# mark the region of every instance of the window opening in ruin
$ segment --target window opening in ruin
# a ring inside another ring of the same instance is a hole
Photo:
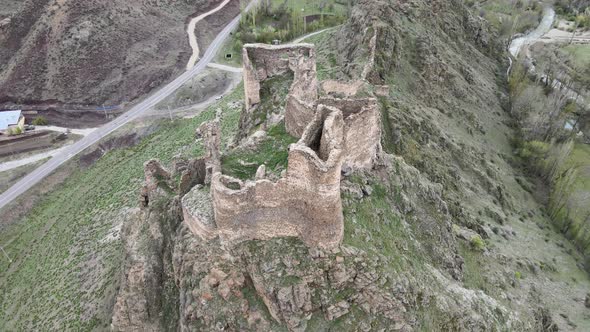
[[[310,142],[309,146],[321,159],[320,152],[321,144],[323,133],[323,128],[320,127],[316,132],[313,137],[312,141]]]

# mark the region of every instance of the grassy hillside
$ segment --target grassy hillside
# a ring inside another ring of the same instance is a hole
[[[243,89],[239,88],[217,105],[213,105],[194,119],[161,124],[162,128],[135,147],[110,152],[88,169],[75,171],[58,190],[50,193],[23,219],[15,221],[0,233],[0,243],[13,262],[9,262],[4,256],[0,257],[0,281],[3,291],[0,295],[0,330],[8,331],[21,330],[89,330],[93,328],[105,328],[110,319],[112,304],[124,254],[118,237],[121,224],[125,220],[126,209],[137,207],[140,187],[143,181],[143,162],[156,157],[166,164],[176,155],[197,156],[201,153],[201,146],[195,143],[194,132],[199,124],[214,117],[216,108],[224,108],[223,134],[228,138],[236,131],[240,108],[230,107],[231,102],[242,99]]]
[[[569,45],[564,48],[573,58],[575,62],[575,68],[587,68],[590,64],[590,45]]]
[[[384,129],[383,146],[390,155],[370,171],[353,173],[342,181],[345,225],[344,246],[328,253],[307,248],[298,240],[248,241],[232,253],[215,241],[205,243],[183,228],[174,235],[174,267],[181,305],[179,321],[198,330],[243,326],[266,318],[274,328],[277,324],[268,314],[268,302],[279,302],[281,309],[296,308],[284,288],[298,285],[315,292],[309,299],[315,311],[302,319],[309,319],[308,330],[359,331],[374,328],[429,331],[486,330],[590,329],[583,297],[590,289],[590,280],[579,268],[579,257],[562,235],[552,229],[543,208],[535,199],[521,169],[513,167],[512,119],[508,111],[501,42],[486,22],[477,18],[458,0],[377,1],[359,0],[350,21],[342,27],[309,39],[316,44],[321,78],[358,79],[369,56],[369,41],[376,35],[375,67],[368,77],[371,84],[389,84],[389,95],[380,98]],[[87,170],[76,170],[61,187],[48,194],[23,220],[15,220],[0,233],[0,242],[13,263],[0,255],[0,330],[107,330],[124,256],[118,232],[138,203],[144,162],[157,157],[167,166],[176,155],[192,157],[202,154],[202,147],[194,140],[194,131],[200,123],[213,118],[218,108],[223,110],[222,133],[225,148],[237,131],[243,90],[242,86],[195,118],[163,123],[156,132],[132,148],[112,151]],[[249,179],[256,168],[249,163],[267,162],[271,171],[279,173],[285,166],[284,147],[294,140],[278,127],[271,127],[266,138],[254,148],[237,147],[224,156],[224,171]],[[244,292],[227,293],[229,301],[224,301],[220,282],[214,292],[211,266],[222,269],[233,264],[234,273],[251,276],[242,281]],[[262,288],[271,286],[272,299],[262,298],[253,283],[253,269],[261,271]],[[324,316],[325,304],[338,304],[332,310],[350,306],[344,314],[331,321]],[[248,307],[254,307],[256,316],[247,316]],[[292,256],[291,250],[305,253]]]

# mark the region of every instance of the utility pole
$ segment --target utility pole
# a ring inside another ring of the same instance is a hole
[[[171,121],[173,121],[171,110],[170,106],[168,104],[168,109],[170,120]]]
[[[577,9],[575,9],[576,18],[575,20],[575,24],[574,28],[572,32],[572,35],[568,44],[572,44],[575,36],[576,30],[577,30],[579,26],[579,22],[578,18],[579,14],[579,10]]]

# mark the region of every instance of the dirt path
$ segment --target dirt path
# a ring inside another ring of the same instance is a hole
[[[590,31],[576,31],[572,39],[572,32],[569,32],[558,29],[551,29],[540,41],[547,43],[567,43],[578,44],[590,44]]]
[[[26,157],[21,159],[8,161],[0,164],[0,172],[11,170],[19,167],[34,163],[47,158],[52,157],[58,154],[64,150],[72,144],[68,144],[59,148],[54,149]],[[84,129],[72,129],[60,127],[52,126],[36,126],[36,130],[48,130],[58,132],[66,133],[68,132],[76,135],[87,136],[98,128]]]
[[[0,172],[2,172],[14,169],[23,166],[43,160],[57,155],[62,152],[70,146],[68,145],[63,147],[49,151],[37,154],[32,156],[17,160],[6,162],[0,164]]]
[[[67,133],[67,132],[79,135],[86,136],[93,132],[94,131],[99,128],[78,129],[69,128],[53,126],[36,126],[36,130],[46,130]]]
[[[340,27],[342,25],[337,25],[339,26],[335,26],[328,28],[324,29],[314,32],[308,34],[298,38],[289,43],[292,44],[300,43],[306,39],[325,32],[328,31],[335,29]]]
[[[222,70],[235,73],[242,73],[243,71],[244,70],[240,67],[235,67],[221,64],[215,63],[210,63],[208,66],[208,67]]]
[[[187,70],[190,70],[194,67],[198,60],[200,55],[200,51],[195,32],[196,24],[202,20],[210,15],[215,13],[225,7],[231,0],[224,0],[219,6],[212,10],[206,13],[200,15],[192,19],[191,20],[188,26],[187,31],[189,38],[189,42],[193,52],[189,61],[187,65]]]

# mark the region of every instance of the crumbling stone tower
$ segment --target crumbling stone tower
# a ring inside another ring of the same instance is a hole
[[[294,73],[294,82],[289,93],[296,94],[300,99],[311,101],[317,99],[318,95],[318,87],[314,44],[282,45],[252,44],[246,44],[243,48],[243,70],[246,110],[252,109],[261,102],[260,96],[261,82],[278,75],[286,73],[290,71]]]
[[[299,237],[309,246],[330,247],[340,245],[343,235],[343,216],[340,189],[344,124],[341,111],[330,107],[321,107],[298,143],[294,144],[290,147],[287,174],[275,183],[266,179],[244,182],[218,173],[214,175],[211,189],[216,223],[219,235],[223,241],[232,242],[255,239],[267,240],[274,237],[289,236]]]
[[[307,125],[313,117],[314,102],[317,100],[319,87],[317,78],[315,51],[313,44],[279,45],[253,44],[246,44],[243,48],[243,69],[245,100],[245,108],[240,121],[240,128],[245,132],[249,132],[253,115],[261,101],[260,91],[262,82],[276,76],[292,72],[294,77],[287,99],[286,110],[286,116],[295,115],[290,123],[299,123],[294,129],[287,126],[287,132],[299,138]]]
[[[201,188],[196,187],[182,201],[184,219],[192,232],[205,240],[209,240],[219,236],[223,243],[234,243],[255,239],[267,240],[274,237],[291,236],[301,238],[308,246],[329,247],[339,246],[343,237],[343,216],[340,189],[341,172],[343,157],[344,127],[342,112],[332,107],[321,106],[299,141],[289,147],[288,166],[285,176],[275,182],[266,179],[261,167],[255,181],[242,181],[216,172],[213,176],[210,196],[206,195]],[[199,205],[199,209],[194,209],[195,204]]]
[[[285,126],[288,133],[295,137],[301,137],[307,126],[312,120],[320,105],[331,106],[340,109],[343,113],[345,124],[345,164],[353,168],[371,168],[381,150],[381,117],[377,100],[373,98],[365,98],[357,99],[353,98],[319,97],[319,84],[317,78],[315,51],[313,44],[302,44],[274,46],[263,44],[245,44],[243,51],[245,100],[246,104],[242,117],[246,123],[260,102],[260,94],[261,82],[271,77],[293,71],[294,79],[288,94],[285,109]],[[347,93],[351,90],[359,90],[362,83],[356,82],[352,84],[331,82],[332,93],[336,93],[340,90]]]

